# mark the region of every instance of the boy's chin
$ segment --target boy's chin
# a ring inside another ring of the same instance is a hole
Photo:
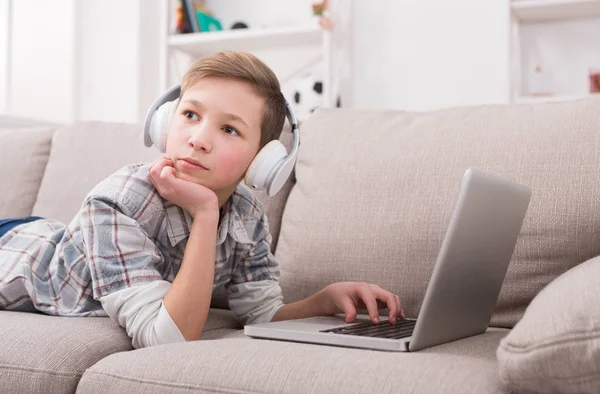
[[[198,184],[210,188],[210,185],[207,184],[206,180],[202,179],[200,179],[188,173],[181,171],[176,171],[175,176],[180,179]]]
[[[176,170],[175,174],[177,178],[197,184],[204,186],[212,190],[218,194],[222,192],[225,193],[229,192],[230,193],[234,191],[240,183],[243,183],[243,177],[236,182],[226,184],[222,185],[221,184],[215,185],[214,182],[211,182],[207,179],[202,179],[198,177],[183,171]]]

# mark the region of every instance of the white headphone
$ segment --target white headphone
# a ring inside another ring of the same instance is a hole
[[[289,103],[285,100],[286,110],[286,116],[290,124],[294,139],[293,148],[289,155],[283,144],[278,140],[273,140],[269,142],[260,150],[251,163],[244,177],[244,183],[254,189],[266,189],[268,195],[272,196],[279,192],[291,174],[296,161],[299,145],[299,133],[296,117]],[[170,124],[178,104],[181,89],[179,85],[174,85],[152,103],[146,116],[144,127],[144,142],[147,147],[154,145],[162,152],[166,153],[166,145]]]

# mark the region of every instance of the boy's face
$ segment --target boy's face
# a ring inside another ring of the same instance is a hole
[[[206,186],[216,193],[221,205],[226,201],[242,179],[248,167],[258,151],[261,135],[261,125],[264,103],[264,99],[256,95],[248,83],[236,80],[222,78],[206,77],[187,89],[181,98],[170,126],[167,142],[166,153],[173,161],[177,177]]]

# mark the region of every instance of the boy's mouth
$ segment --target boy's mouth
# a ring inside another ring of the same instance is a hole
[[[179,160],[184,168],[192,170],[208,170],[208,169],[197,161],[193,159],[188,157],[189,158],[183,158],[179,159]]]

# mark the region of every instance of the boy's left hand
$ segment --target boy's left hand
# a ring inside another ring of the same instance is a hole
[[[371,319],[375,324],[379,323],[378,303],[389,310],[389,321],[394,325],[398,317],[403,319],[405,315],[398,296],[389,292],[374,284],[351,282],[340,282],[331,284],[321,291],[325,297],[326,307],[331,314],[342,312],[346,315],[346,322],[351,322],[356,319],[357,309],[367,309]]]
[[[211,212],[218,215],[219,206],[216,194],[210,189],[202,185],[193,182],[178,178],[175,170],[173,161],[165,155],[158,158],[154,163],[149,166],[148,177],[159,193],[164,198],[185,209],[195,218],[198,212]]]

